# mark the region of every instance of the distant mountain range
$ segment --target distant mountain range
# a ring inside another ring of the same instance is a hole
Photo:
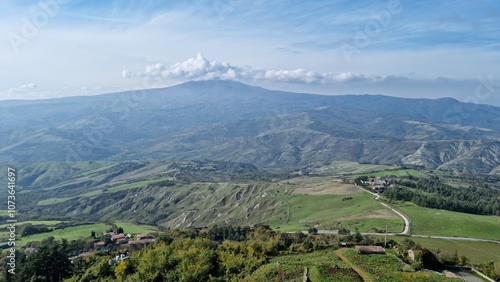
[[[500,108],[484,105],[466,104],[450,98],[432,100],[397,98],[378,95],[353,95],[331,96],[293,93],[273,91],[236,82],[215,80],[216,81],[190,82],[167,88],[92,96],[30,101],[0,101],[0,161],[64,161],[97,160],[124,161],[142,159],[207,159],[249,163],[261,168],[285,171],[297,169],[315,164],[326,164],[337,160],[368,163],[423,166],[430,169],[443,169],[479,173],[500,173]]]

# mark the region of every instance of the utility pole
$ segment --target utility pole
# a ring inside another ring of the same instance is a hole
[[[384,246],[387,247],[387,237],[388,229],[388,225],[386,225],[385,241],[385,242]]]

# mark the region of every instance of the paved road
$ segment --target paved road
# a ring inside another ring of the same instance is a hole
[[[388,236],[401,236],[401,235],[405,236],[423,238],[443,239],[450,240],[458,240],[480,242],[488,242],[493,243],[500,244],[500,241],[484,239],[468,237],[453,237],[445,236],[423,235],[418,235],[408,234],[409,232],[410,222],[409,218],[397,210],[386,204],[380,201],[379,202],[380,195],[376,193],[371,192],[363,190],[375,196],[375,200],[386,207],[390,209],[400,216],[404,221],[405,227],[401,233],[387,233]],[[338,230],[318,230],[318,234],[338,234]],[[360,234],[365,235],[381,236],[385,236],[385,233],[365,233],[361,232]],[[307,234],[307,231],[303,231],[303,233]]]
[[[398,233],[387,233],[388,236],[396,236],[401,235],[422,238],[447,239],[445,240],[459,240],[479,242],[488,242],[493,243],[500,244],[500,241],[476,238],[464,237],[435,236],[429,235],[417,235],[409,234],[410,221],[408,217],[402,213],[388,205],[380,201],[380,196],[379,194],[364,190],[367,192],[375,196],[375,200],[384,206],[390,209],[401,217],[404,221],[404,228],[402,232]],[[338,234],[338,230],[318,230],[318,234]],[[384,236],[386,233],[360,233],[363,235]]]
[[[426,238],[442,239],[453,240],[462,240],[466,241],[483,242],[488,242],[493,243],[500,244],[500,241],[484,239],[468,237],[455,237],[441,236],[437,236],[417,235],[411,235],[411,237]]]
[[[465,280],[471,282],[483,282],[486,281],[475,276],[470,273],[462,271],[455,271],[453,272],[459,275]]]
[[[400,216],[404,221],[404,228],[402,232],[398,234],[400,234],[405,235],[409,233],[410,223],[410,222],[409,218],[399,211],[384,203],[380,201],[380,195],[377,193],[375,193],[368,191],[365,190],[366,192],[371,194],[375,196],[375,200],[381,204],[382,205],[388,208]]]

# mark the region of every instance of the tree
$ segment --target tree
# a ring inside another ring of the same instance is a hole
[[[119,280],[123,280],[126,276],[131,274],[133,273],[133,269],[131,264],[126,261],[128,260],[121,260],[117,265],[115,269],[115,275]]]
[[[49,240],[45,240],[41,242],[38,251],[30,255],[22,265],[19,276],[16,275],[17,281],[61,281],[71,275],[71,263],[68,258],[67,254],[68,248],[67,240],[63,240],[61,244],[57,241]]]
[[[312,227],[308,229],[308,233],[313,235],[317,235],[318,233],[318,232],[317,228],[313,227]]]
[[[355,230],[354,238],[353,238],[356,243],[360,243],[363,239],[363,237],[360,233],[357,227]]]
[[[458,258],[458,262],[457,264],[461,266],[463,266],[467,265],[468,261],[469,261],[468,258],[463,255],[460,255]]]

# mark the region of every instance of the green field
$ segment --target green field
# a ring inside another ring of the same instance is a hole
[[[64,198],[51,198],[44,200],[39,201],[37,204],[39,206],[50,205],[59,203],[64,202],[71,199],[76,198],[74,197],[68,197]]]
[[[89,170],[85,170],[84,172],[80,174],[75,176],[76,177],[82,177],[90,175],[96,173],[104,171],[104,170],[109,169],[119,164],[120,163],[100,162],[91,162],[91,165],[96,168],[94,168]],[[90,168],[82,167],[82,170],[87,169],[89,169]]]
[[[323,250],[305,254],[290,255],[275,257],[252,273],[252,275],[243,281],[302,281],[305,267],[309,268],[309,277],[311,281],[363,281],[361,277],[352,269],[336,256],[333,250]]]
[[[360,176],[371,176],[378,177],[391,176],[391,175],[399,177],[410,175],[419,177],[426,176],[424,175],[426,174],[421,171],[413,169],[401,169],[397,170],[389,170],[379,171],[372,173],[366,173],[353,175],[352,178]]]
[[[357,174],[359,175],[363,174],[367,174],[394,169],[398,167],[386,165],[366,164],[361,164],[356,162],[342,161],[335,161],[328,165],[313,169],[311,174],[316,175],[322,175],[339,176]]]
[[[116,193],[116,192],[130,189],[139,188],[147,185],[156,183],[167,180],[174,180],[170,177],[165,178],[149,180],[144,180],[130,183],[122,184],[101,190],[93,190],[86,193],[71,197],[55,198],[51,198],[39,201],[37,204],[39,206],[49,205],[61,203],[67,201],[71,199],[82,197],[92,197],[100,195],[104,193]]]
[[[40,241],[49,237],[52,236],[57,240],[63,239],[71,240],[75,240],[84,237],[89,237],[92,231],[96,232],[96,234],[100,234],[111,228],[111,226],[106,224],[100,223],[95,224],[89,224],[67,227],[63,229],[54,230],[51,232],[36,234],[23,237],[16,240],[16,244],[17,243],[21,245],[34,241]]]
[[[8,214],[8,210],[0,210],[0,216],[7,216]]]
[[[467,237],[481,238],[495,240],[500,240],[500,216],[487,216],[477,215],[420,207],[412,203],[403,203],[394,205],[410,218],[411,222],[411,231],[413,234]]]
[[[280,231],[291,231],[306,230],[308,226],[317,226],[318,229],[338,229],[339,224],[349,229],[359,228],[360,232],[369,232],[372,228],[385,229],[386,223],[389,227],[389,230],[399,232],[403,229],[403,221],[398,217],[387,210],[377,202],[373,200],[372,195],[365,193],[361,194],[345,195],[304,195],[298,194],[288,196],[289,213],[288,224],[280,227]],[[353,198],[349,200],[341,200],[347,196]]]
[[[63,222],[61,221],[56,220],[52,220],[50,221],[26,221],[18,222],[17,221],[16,226],[20,226],[24,224],[41,225],[55,225]],[[1,223],[0,228],[4,228],[10,225],[11,224],[2,224]]]
[[[452,240],[428,238],[421,238],[411,237],[410,239],[415,242],[426,248],[434,251],[437,250],[451,254],[457,253],[459,255],[463,254],[469,259],[471,264],[477,264],[489,261],[494,261],[495,265],[500,265],[500,244],[484,242],[477,242],[456,240]],[[407,237],[397,236],[389,237],[398,242],[403,241]]]
[[[352,249],[349,249],[342,254],[352,263],[361,269],[373,281],[389,281],[393,282],[418,281],[438,282],[445,281],[460,281],[460,280],[449,278],[430,272],[425,271],[409,272],[402,272],[404,264],[398,260],[395,256],[388,254],[373,254],[369,255],[363,254],[358,254],[356,250]]]
[[[136,234],[145,233],[155,232],[157,231],[154,226],[146,225],[140,225],[128,222],[122,221],[115,221],[114,224],[119,227],[123,227],[124,233]]]
[[[92,231],[96,232],[96,234],[100,234],[110,229],[111,225],[100,223],[89,224],[66,227],[66,228],[54,230],[50,232],[43,233],[26,236],[21,238],[17,238],[16,242],[21,245],[34,241],[40,241],[51,236],[58,240],[64,238],[68,240],[75,240],[84,237],[89,237]],[[133,224],[133,223],[122,221],[115,221],[114,223],[118,226],[123,228],[125,233],[137,234],[155,232],[157,231],[154,226]],[[62,222],[60,221],[26,221],[18,224],[30,223],[34,225],[38,224],[55,225]],[[0,237],[4,242],[8,235],[8,232],[1,232]],[[0,225],[0,226],[0,227],[5,229],[6,224]]]

